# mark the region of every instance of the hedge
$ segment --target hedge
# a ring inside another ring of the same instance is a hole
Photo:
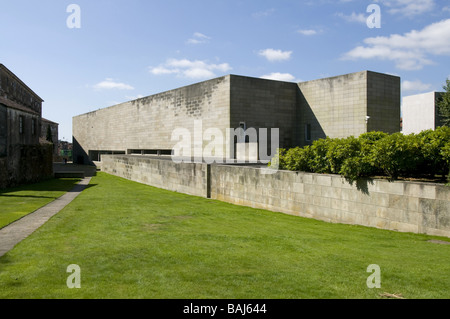
[[[347,138],[327,138],[314,141],[311,145],[289,149],[279,149],[269,165],[278,164],[279,169],[319,173],[340,174],[350,181],[354,181],[361,177],[380,176],[386,176],[390,179],[397,179],[401,177],[433,177],[439,176],[445,179],[445,175],[449,175],[450,161],[450,127],[440,127],[435,130],[427,130],[417,134],[405,135],[401,133],[389,134],[381,132],[370,132],[362,134],[357,138],[352,136]]]

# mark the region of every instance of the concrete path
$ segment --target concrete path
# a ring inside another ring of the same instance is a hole
[[[92,177],[86,177],[71,190],[64,195],[52,202],[30,214],[5,227],[0,230],[0,257],[5,254],[21,241],[26,238],[45,223],[52,217],[60,211],[79,195],[86,187],[89,183]]]

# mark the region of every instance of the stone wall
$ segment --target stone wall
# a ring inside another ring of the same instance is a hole
[[[211,170],[211,198],[236,204],[271,210],[331,222],[360,225],[384,229],[444,236],[450,237],[450,188],[439,184],[378,180],[368,180],[350,184],[340,176],[298,172],[280,171],[275,174],[262,174],[261,169],[247,167],[213,166]]]
[[[358,136],[368,131],[381,131],[392,133],[400,131],[400,77],[368,71],[354,73],[333,77],[298,83],[300,112],[297,116],[298,129],[296,134],[301,146],[317,139],[326,137],[337,138],[344,138],[350,136]],[[310,125],[311,139],[306,138],[306,125]]]
[[[23,184],[37,182],[53,177],[53,171],[52,162],[53,157],[52,144],[39,144],[35,145],[15,145],[9,146],[8,157],[0,158],[0,188],[12,187]]]
[[[298,120],[300,128],[299,132],[301,141],[305,144],[308,140],[305,135],[305,125],[311,125],[311,140],[328,137],[335,138],[347,137],[351,135],[358,136],[366,131],[366,127],[365,118],[367,114],[367,71],[339,76],[298,83],[300,91],[300,104],[302,107],[299,120]]]
[[[197,164],[175,163],[170,160],[156,159],[143,156],[123,155],[102,155],[101,170],[107,173],[145,184],[164,189],[197,196],[208,197],[207,180],[208,165],[204,164]]]
[[[130,150],[160,150],[171,151],[177,142],[171,140],[173,131],[178,128],[187,129],[193,136],[195,121],[202,120],[203,130],[214,128],[224,129],[229,127],[229,98],[230,76],[225,76],[132,101],[74,117],[73,122],[74,158],[76,162],[79,156],[83,156],[85,164],[89,162],[89,151],[121,151],[126,153]]]
[[[299,83],[285,82],[234,75],[229,75],[179,88],[74,117],[73,126],[74,160],[79,163],[91,163],[98,160],[98,154],[122,153],[127,154],[155,154],[159,152],[170,153],[180,140],[184,140],[180,135],[172,136],[176,129],[183,129],[190,134],[191,155],[199,150],[204,150],[214,138],[208,139],[204,136],[209,128],[220,132],[223,144],[220,154],[214,157],[235,158],[235,143],[223,139],[227,136],[227,130],[242,127],[246,129],[255,129],[258,135],[260,129],[267,129],[265,136],[267,140],[260,139],[263,133],[258,136],[260,153],[269,157],[277,147],[287,148],[306,145],[319,138],[357,136],[370,130],[379,130],[391,133],[400,131],[400,77],[366,71],[339,76]],[[270,136],[279,128],[279,139],[274,142]]]
[[[266,154],[270,155],[271,128],[279,128],[279,146],[283,148],[288,148],[298,144],[294,139],[295,116],[298,109],[297,103],[298,89],[296,83],[269,80],[238,76],[231,76],[230,107],[230,127],[235,128],[239,127],[241,123],[245,123],[246,128],[268,128],[267,137],[268,151]]]
[[[401,82],[399,77],[375,72],[367,72],[367,114],[369,117],[367,121],[367,131],[382,131],[390,134],[400,132],[401,104]]]
[[[331,222],[360,225],[398,231],[420,233],[450,237],[450,188],[440,184],[378,180],[366,180],[350,184],[340,176],[286,171],[279,171],[274,174],[264,174],[262,169],[249,166],[195,164],[184,163],[177,164],[169,160],[163,160],[140,156],[102,155],[102,170],[108,173],[146,184],[165,189],[219,200],[236,204],[243,205]]]

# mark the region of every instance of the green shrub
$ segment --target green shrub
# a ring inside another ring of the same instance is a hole
[[[308,172],[312,171],[310,167],[309,163],[311,156],[311,150],[310,146],[306,146],[303,148],[298,147],[290,149],[285,153],[284,158],[285,168],[292,171],[303,171]]]
[[[280,149],[277,149],[277,153],[275,155],[268,164],[269,167],[274,167],[280,169],[280,170],[287,169],[284,160],[284,155],[286,152],[286,150],[282,148],[278,148]]]
[[[449,140],[443,148],[442,146],[441,152],[440,152],[444,161],[445,161],[448,169],[447,174],[447,179],[449,183],[448,185],[450,186],[450,142]]]
[[[373,149],[370,155],[370,161],[373,166],[380,169],[385,175],[392,179],[396,179],[400,176],[410,176],[417,172],[417,168],[422,161],[423,157],[420,152],[420,148],[419,139],[413,134],[404,136],[402,133],[395,133],[378,140],[373,145]]]
[[[440,175],[444,177],[450,172],[450,127],[442,127],[435,130],[429,130],[416,134],[404,135],[400,133],[389,134],[382,132],[367,132],[356,138],[352,136],[347,138],[328,138],[316,140],[309,146],[292,148],[288,150],[280,149],[272,160],[272,164],[279,164],[278,168],[294,171],[304,171],[308,172],[340,174],[350,181],[354,181],[361,177],[385,175],[391,179],[396,179],[401,176],[405,177],[427,175]]]
[[[327,156],[328,149],[333,140],[329,138],[324,138],[326,139],[321,139],[314,141],[310,148],[310,158],[308,164],[312,172],[319,173],[331,173],[331,168],[330,163]]]
[[[372,145],[374,143],[379,140],[388,136],[389,134],[384,132],[376,131],[371,131],[373,132],[369,132],[361,134],[359,138],[360,139],[367,143]]]
[[[443,154],[442,152],[443,148],[449,143],[450,139],[450,127],[440,127],[435,130],[428,130],[424,131],[417,135],[420,140],[421,153],[423,157],[423,161],[421,169],[428,174],[433,176],[436,175],[440,175],[445,176],[448,172],[449,168],[449,164],[445,158],[445,150]]]
[[[345,161],[351,158],[360,156],[361,144],[359,140],[352,136],[347,138],[341,139],[330,139],[328,145],[327,155],[326,156],[329,163],[330,172],[334,174],[339,174],[343,165]]]

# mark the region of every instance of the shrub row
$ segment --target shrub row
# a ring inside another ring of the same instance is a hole
[[[401,133],[388,134],[381,132],[367,132],[357,138],[352,136],[347,138],[328,138],[315,141],[310,145],[302,148],[280,149],[270,164],[278,164],[279,169],[319,173],[340,174],[350,181],[354,181],[361,177],[378,176],[386,176],[393,180],[399,177],[422,177],[427,176],[431,177],[440,176],[444,178],[449,173],[450,161],[450,127],[441,127],[435,130],[429,130],[416,134],[405,135]]]

